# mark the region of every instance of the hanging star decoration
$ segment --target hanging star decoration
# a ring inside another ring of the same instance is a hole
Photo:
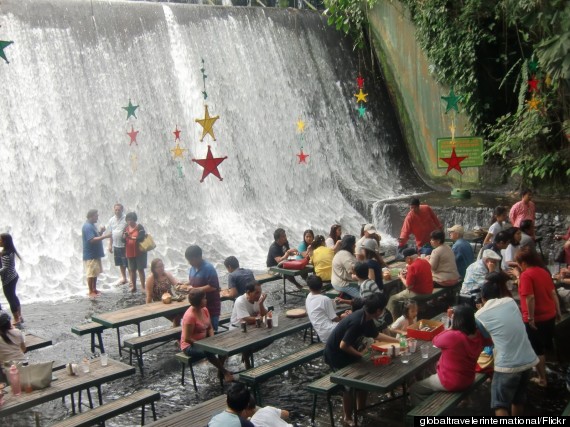
[[[301,119],[300,118],[297,122],[297,130],[299,133],[303,133],[305,128],[305,122]]]
[[[450,133],[451,131],[452,140],[452,144],[455,144],[455,136],[456,128],[455,123],[453,120],[451,124],[449,127]]]
[[[358,88],[363,88],[364,82],[364,78],[360,75],[359,75],[356,80],[357,82]]]
[[[179,141],[180,140],[180,136],[181,130],[178,129],[176,125],[175,130],[176,131],[173,131],[174,136],[175,134],[175,141]]]
[[[136,172],[138,168],[138,158],[136,154],[134,153],[132,153],[130,157],[131,163],[131,167],[133,172]]]
[[[127,111],[127,121],[131,116],[134,117],[136,120],[137,118],[135,112],[138,107],[138,105],[133,105],[131,101],[131,99],[129,99],[129,105],[125,107],[123,107],[121,108]]]
[[[361,104],[357,109],[359,113],[359,117],[363,117],[365,116],[366,108],[365,106]]]
[[[179,162],[177,165],[178,174],[179,178],[183,178],[184,176],[182,168],[182,166]]]
[[[204,105],[205,110],[203,119],[195,119],[195,122],[199,123],[203,127],[202,135],[199,142],[202,142],[205,136],[208,134],[211,136],[214,141],[216,141],[214,134],[213,127],[214,123],[219,119],[219,116],[209,116],[208,105]]]
[[[441,99],[447,102],[445,113],[447,114],[452,109],[459,113],[459,109],[458,104],[463,98],[463,96],[462,95],[456,96],[453,89],[452,87],[448,96],[441,96]]]
[[[131,131],[126,133],[129,135],[130,139],[129,146],[130,146],[134,143],[138,146],[137,140],[137,136],[139,132],[140,131],[135,131],[133,126],[131,126]]]
[[[175,148],[171,149],[170,151],[172,152],[173,156],[174,159],[179,158],[183,158],[184,152],[188,150],[184,148],[184,149],[180,147],[181,146],[177,143]]]
[[[367,93],[363,93],[362,87],[361,89],[360,87],[359,93],[353,95],[357,98],[357,102],[367,102],[366,98],[368,95]]]
[[[10,45],[13,44],[13,41],[4,41],[0,40],[0,58],[4,59],[7,64],[9,64],[9,62],[5,54],[4,49]]]
[[[303,151],[303,147],[301,147],[300,153],[296,155],[298,158],[298,162],[299,164],[304,163],[306,164],[307,163],[306,159],[310,156],[309,155],[304,153]]]
[[[200,70],[202,74],[203,82],[203,89],[202,93],[204,100],[206,100],[208,95],[207,96],[206,87],[206,82],[207,76],[205,73],[205,62],[203,58],[201,59],[202,65],[202,66]]]
[[[446,175],[453,169],[457,170],[459,173],[463,174],[463,172],[461,168],[460,163],[468,157],[469,156],[457,156],[456,154],[455,147],[452,147],[452,152],[451,157],[447,158],[439,158],[442,160],[447,163],[448,167],[447,168]]]
[[[547,74],[545,78],[544,77],[544,82],[547,87],[550,87],[552,83],[552,79],[550,75],[551,74]]]
[[[529,92],[538,92],[538,86],[539,82],[538,78],[537,80],[535,75],[534,74],[530,80],[528,80],[529,90]]]
[[[531,74],[535,74],[537,72],[538,68],[538,62],[534,60],[532,60],[528,62],[528,69]]]
[[[212,174],[219,178],[220,182],[224,179],[220,176],[220,174],[218,170],[218,166],[227,158],[227,156],[215,158],[212,154],[210,146],[208,144],[208,150],[207,155],[205,159],[192,159],[192,163],[193,162],[197,163],[204,168],[201,180],[200,179],[201,184],[209,174]]]
[[[526,101],[526,102],[528,106],[529,110],[538,110],[538,107],[541,101],[533,96],[531,99]]]

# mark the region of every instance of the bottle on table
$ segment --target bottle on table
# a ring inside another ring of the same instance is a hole
[[[21,394],[21,390],[20,375],[19,371],[15,364],[12,364],[12,365],[9,370],[8,375],[11,388],[12,392],[15,396],[19,396]]]

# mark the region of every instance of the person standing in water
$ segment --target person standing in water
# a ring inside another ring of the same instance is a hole
[[[123,232],[127,225],[123,205],[117,202],[114,206],[114,215],[109,219],[108,224],[109,231],[111,235],[108,246],[108,251],[114,254],[114,264],[120,268],[121,278],[120,284],[126,284],[127,282],[126,274],[128,263],[125,251],[125,243],[123,240]]]
[[[15,259],[16,255],[21,261],[21,258],[14,245],[11,234],[4,233],[0,235],[0,246],[2,247],[2,251],[0,252],[1,260],[0,274],[3,287],[4,294],[10,306],[13,317],[13,323],[18,326],[24,321],[21,315],[21,309],[20,302],[16,294],[16,286],[19,279],[19,276],[15,268]]]
[[[103,240],[110,238],[110,235],[104,235],[105,229],[103,225],[98,232],[95,224],[98,220],[98,210],[92,209],[87,212],[87,220],[82,227],[83,255],[84,267],[86,274],[90,297],[96,297],[101,293],[96,289],[97,279],[98,275],[102,272],[102,267],[101,258],[105,256],[103,246]]]

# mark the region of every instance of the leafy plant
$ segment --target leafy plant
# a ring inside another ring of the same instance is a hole
[[[327,19],[328,24],[336,27],[336,29],[351,37],[354,42],[354,48],[364,48],[364,30],[368,23],[366,11],[374,6],[378,0],[325,0],[324,2],[327,9],[323,12]]]

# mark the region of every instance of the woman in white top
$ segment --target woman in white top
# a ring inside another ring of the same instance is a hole
[[[335,249],[335,253],[338,250],[341,239],[342,233],[342,228],[340,224],[336,224],[332,226],[331,227],[329,235],[325,241],[325,243],[327,247]]]
[[[483,245],[493,242],[494,237],[501,231],[505,230],[504,223],[508,216],[508,212],[506,207],[502,206],[497,206],[494,211],[492,219],[492,223],[484,240]]]
[[[6,362],[13,361],[20,361],[25,360],[24,352],[26,351],[24,336],[20,330],[13,327],[9,314],[2,311],[0,314],[0,366]]]
[[[518,227],[512,227],[507,231],[511,237],[510,243],[506,249],[502,253],[503,256],[501,265],[501,269],[506,272],[510,273],[508,270],[514,267],[517,267],[518,265],[515,260],[515,258],[520,248],[520,244],[522,237],[522,233]]]
[[[356,240],[354,236],[350,235],[346,235],[342,238],[338,252],[334,256],[332,264],[332,274],[331,281],[333,288],[354,298],[360,297],[360,293],[357,282],[351,285],[353,269],[356,262],[356,258],[354,255]]]
[[[448,287],[457,284],[460,278],[457,267],[454,254],[451,248],[445,244],[445,235],[443,231],[438,230],[432,232],[430,236],[430,244],[434,249],[429,257],[432,273],[434,283],[440,287]]]

